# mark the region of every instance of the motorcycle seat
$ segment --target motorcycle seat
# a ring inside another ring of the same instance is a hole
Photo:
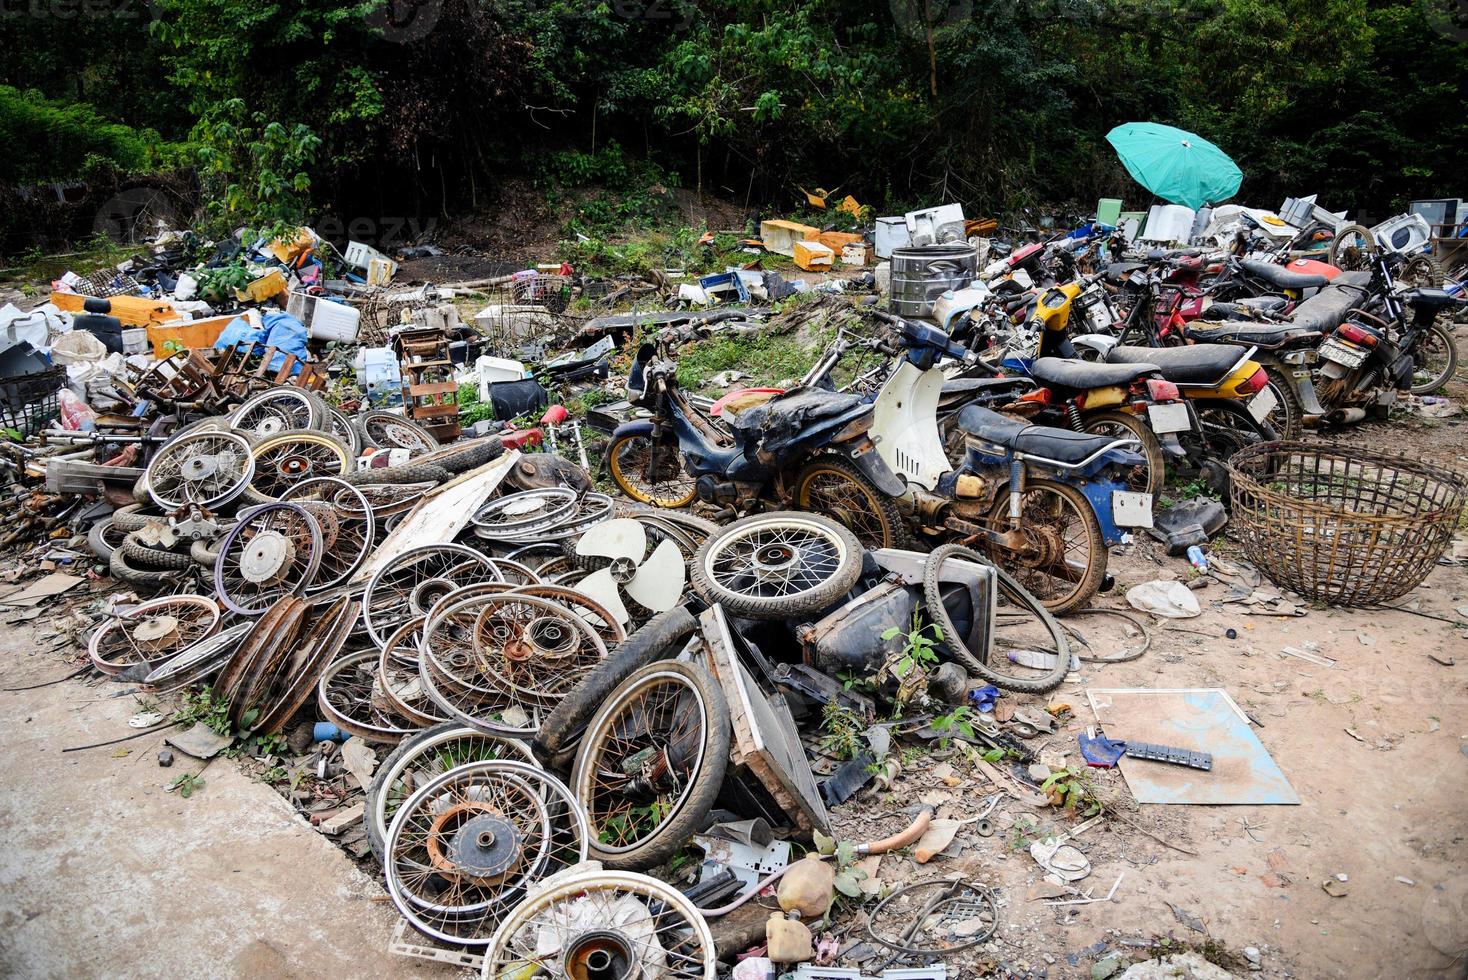
[[[1320,336],[1320,332],[1301,328],[1292,323],[1262,323],[1246,321],[1229,321],[1218,323],[1195,321],[1187,326],[1187,335],[1189,339],[1209,344],[1255,346],[1267,349],[1306,346],[1313,347]]]
[[[1434,311],[1443,309],[1460,304],[1462,301],[1442,289],[1422,287],[1406,291],[1401,298],[1409,306]]]
[[[1238,301],[1238,305],[1250,309],[1268,312],[1276,312],[1283,311],[1289,304],[1289,300],[1283,297],[1273,296],[1261,296],[1244,298]]]
[[[871,405],[859,395],[835,392],[813,387],[789,389],[763,403],[746,409],[735,415],[731,423],[732,427],[746,433],[782,431],[796,432],[814,423],[845,414],[858,415],[862,409],[871,411]]]
[[[1049,384],[1072,389],[1087,389],[1126,384],[1147,374],[1155,372],[1157,368],[1150,363],[1122,364],[1100,363],[1051,357],[1043,357],[1034,361],[1030,369],[1030,375],[1037,380]]]
[[[1147,263],[1141,262],[1133,262],[1124,261],[1109,264],[1105,270],[1105,278],[1111,283],[1120,283],[1129,274],[1147,268]]]
[[[961,430],[981,440],[1002,446],[1017,452],[1070,464],[1079,464],[1116,441],[1110,437],[1093,435],[1053,427],[1034,425],[1023,421],[1011,419],[978,405],[970,405],[959,413],[957,421]]]
[[[1225,379],[1241,358],[1242,350],[1237,346],[1226,344],[1198,344],[1198,345],[1162,348],[1131,346],[1119,346],[1112,349],[1107,356],[1107,362],[1124,363],[1146,363],[1157,366],[1165,380],[1182,385],[1215,385]]]
[[[1299,304],[1289,316],[1289,324],[1298,329],[1314,331],[1323,334],[1329,333],[1341,324],[1350,310],[1365,300],[1369,292],[1371,277],[1370,271],[1350,271],[1339,274],[1328,288],[1323,288],[1313,296]]]
[[[1319,288],[1329,285],[1331,281],[1326,276],[1294,273],[1282,266],[1268,262],[1250,259],[1243,259],[1240,264],[1245,271],[1281,289],[1296,289]]]

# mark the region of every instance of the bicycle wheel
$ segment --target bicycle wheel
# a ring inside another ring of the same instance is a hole
[[[972,673],[1001,688],[1028,693],[1044,693],[1060,685],[1069,669],[1070,653],[1063,631],[1045,606],[1002,569],[996,568],[999,589],[992,643],[988,650],[973,652],[963,643],[943,603],[940,576],[943,563],[951,557],[986,564],[990,563],[978,552],[953,543],[936,548],[927,558],[924,573],[924,597],[929,616],[942,632],[945,642],[957,661]]]
[[[728,707],[718,685],[701,666],[674,661],[658,661],[633,673],[613,692],[582,738],[573,769],[571,789],[587,815],[590,832],[590,856],[610,868],[628,870],[646,869],[667,860],[697,830],[720,790],[727,764],[731,728]]]

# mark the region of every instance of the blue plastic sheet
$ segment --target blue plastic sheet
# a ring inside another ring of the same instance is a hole
[[[308,359],[307,340],[307,328],[297,319],[284,311],[266,312],[262,318],[262,327],[256,330],[245,317],[241,316],[227,324],[214,345],[216,349],[226,349],[242,343],[251,343],[261,350],[266,347],[276,347],[276,352],[269,365],[269,370],[278,371],[284,363],[288,354],[296,355],[297,363],[293,366],[292,374],[300,373],[302,363]]]

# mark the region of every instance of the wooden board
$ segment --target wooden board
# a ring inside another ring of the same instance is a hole
[[[765,696],[738,658],[722,607],[716,603],[700,616],[707,665],[719,682],[729,706],[732,727],[731,762],[748,769],[801,829],[829,831],[829,817],[787,705],[782,695]]]

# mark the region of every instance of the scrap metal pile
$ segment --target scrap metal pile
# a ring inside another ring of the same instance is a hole
[[[1429,356],[1440,341],[1452,375],[1451,296],[1428,285],[1406,288],[1416,255],[1368,244],[1338,276],[1302,276],[1257,257],[1161,251],[1121,264],[1114,222],[979,261],[994,244],[949,207],[906,215],[901,243],[821,230],[768,221],[763,246],[811,270],[892,255],[888,267],[830,288],[786,317],[839,305],[839,328],[804,377],[776,388],[734,389],[715,401],[683,387],[678,361],[692,340],[760,335],[773,313],[737,305],[799,291],[782,277],[736,269],[672,291],[685,309],[601,316],[559,333],[585,349],[520,361],[571,288],[564,274],[528,272],[474,330],[426,289],[365,337],[305,327],[375,303],[334,303],[286,268],[261,273],[297,311],[222,323],[214,337],[150,357],[44,337],[76,370],[54,406],[29,407],[5,454],[16,521],[6,539],[54,567],[87,568],[81,534],[119,588],[86,648],[100,674],[208,704],[215,735],[296,770],[273,781],[327,833],[359,836],[404,921],[424,937],[394,949],[479,967],[484,977],[715,977],[739,952],[738,980],[769,980],[783,963],[807,980],[852,963],[871,976],[902,963],[936,977],[995,934],[1003,901],[988,883],[953,875],[869,890],[867,860],[906,847],[920,866],[950,850],[961,825],[989,837],[997,805],[1075,807],[1082,780],[1026,746],[1073,709],[1046,698],[1082,660],[1114,663],[1140,656],[1150,640],[1139,616],[1091,605],[1111,585],[1110,554],[1148,533],[1203,575],[1230,562],[1204,551],[1228,518],[1217,500],[1153,511],[1167,470],[1198,478],[1231,504],[1247,557],[1279,584],[1324,602],[1381,601],[1416,587],[1450,544],[1468,481],[1390,457],[1273,440],[1331,420],[1287,349],[1336,331],[1348,347],[1402,344],[1407,361],[1369,379],[1320,348],[1341,409],[1391,403],[1378,394],[1446,383]],[[923,795],[873,839],[840,839],[839,807],[863,792],[889,790],[904,766],[898,738],[950,741],[996,793],[969,818]],[[1201,746],[1118,740],[1095,725],[1077,743],[1086,764],[1107,769],[1122,756],[1208,773],[1213,757]],[[1060,905],[1108,900],[1074,885],[1090,868],[1072,839],[1087,823],[1031,848]],[[608,436],[594,470],[579,425],[545,390],[573,379],[608,394],[582,416]],[[1126,591],[1132,608],[1161,617],[1198,615],[1198,598],[1183,582],[1154,580]],[[1130,648],[1100,659],[1074,623],[1120,622]],[[830,918],[871,899],[858,939]],[[461,417],[460,384],[477,383],[484,418]],[[392,278],[389,259],[362,253],[373,290]],[[607,378],[614,357],[627,360],[625,391]],[[745,903],[776,886],[776,914]],[[22,378],[51,370],[22,349]],[[1234,241],[1251,219],[1240,210],[1221,234]],[[1201,320],[1228,295],[1234,320]],[[1196,343],[1163,349],[1185,327]]]

